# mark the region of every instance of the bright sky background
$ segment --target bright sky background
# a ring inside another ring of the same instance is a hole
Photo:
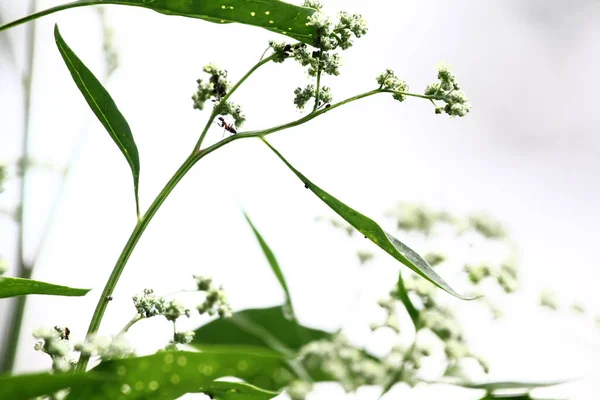
[[[573,3],[540,0],[518,1],[325,1],[329,11],[360,11],[369,23],[370,33],[345,54],[341,77],[325,79],[337,100],[374,88],[374,78],[389,66],[417,92],[435,80],[438,61],[450,62],[474,109],[464,120],[437,116],[428,102],[411,98],[401,105],[382,95],[357,102],[295,129],[271,135],[271,142],[305,175],[359,211],[383,222],[382,212],[399,201],[417,201],[458,212],[486,210],[505,223],[521,252],[523,295],[507,307],[505,321],[493,325],[462,304],[472,347],[490,358],[493,379],[546,380],[585,376],[582,380],[557,388],[538,391],[540,397],[599,398],[600,333],[588,318],[542,311],[535,304],[541,288],[555,288],[563,305],[581,302],[592,316],[600,313],[597,289],[600,275],[597,257],[600,232],[600,157],[599,114],[597,108],[600,29],[600,4],[590,0]],[[101,332],[115,333],[134,315],[130,297],[148,286],[163,294],[191,284],[190,273],[208,274],[225,286],[235,309],[281,304],[282,294],[240,212],[244,207],[275,251],[287,277],[300,319],[306,324],[330,330],[337,329],[355,292],[362,287],[366,301],[374,300],[392,287],[395,267],[374,268],[372,275],[359,273],[352,246],[341,236],[314,218],[333,215],[260,142],[240,141],[205,158],[186,176],[155,217],[131,257],[103,321]],[[84,298],[29,297],[17,368],[22,371],[48,368],[47,359],[33,351],[34,340],[28,333],[38,326],[69,325],[76,340],[83,336],[100,292],[136,220],[130,174],[126,162],[80,96],[55,47],[52,30],[57,22],[65,40],[96,74],[102,77],[101,27],[96,9],[85,7],[52,15],[38,21],[31,127],[31,147],[35,160],[62,168],[74,157],[59,206],[35,268],[34,278],[95,290]],[[208,114],[192,109],[191,97],[204,64],[212,62],[227,69],[234,81],[258,60],[270,39],[282,40],[276,35],[249,26],[221,26],[198,20],[169,17],[138,8],[111,6],[107,10],[119,56],[119,68],[105,84],[133,130],[141,158],[140,196],[143,211],[193,147]],[[264,128],[299,117],[293,106],[293,89],[308,83],[303,70],[293,62],[261,68],[235,96],[249,118],[243,129]],[[12,162],[20,151],[23,113],[19,74],[24,61],[23,26],[0,35],[0,159]],[[34,257],[61,174],[38,168],[28,184],[26,257]],[[131,340],[148,353],[168,341],[171,327],[161,321],[145,321],[131,330]],[[421,386],[411,392],[400,384],[387,397],[438,398],[477,399],[480,393]],[[0,254],[13,261],[17,229],[6,217],[0,221]],[[0,10],[4,22],[26,14],[26,1],[3,0]],[[18,192],[15,178],[0,199],[1,209],[13,207]],[[359,329],[347,333],[358,344],[366,345],[374,338]],[[341,398],[341,392],[330,386],[311,398]],[[347,398],[374,399],[377,394],[367,389]],[[374,316],[358,309],[356,318],[367,326]],[[215,126],[207,140],[218,141],[223,131]],[[0,304],[0,324],[4,323],[6,304]],[[39,0],[40,9],[59,3]],[[187,328],[196,327],[202,319],[193,319]],[[7,52],[8,41],[14,50],[14,59]]]

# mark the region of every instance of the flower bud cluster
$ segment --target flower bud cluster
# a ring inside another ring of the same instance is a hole
[[[394,92],[393,98],[401,102],[406,99],[406,95],[398,92],[407,92],[409,88],[406,82],[398,78],[391,69],[387,69],[386,71],[378,76],[376,80],[379,85],[381,89]]]
[[[386,312],[386,316],[384,322],[380,324],[371,324],[370,328],[373,331],[385,327],[389,328],[396,333],[400,333],[399,321],[398,320],[396,305],[396,300],[391,294],[389,298],[382,299],[378,301],[378,306],[382,308]]]
[[[185,331],[181,332],[178,332],[174,333],[174,335],[172,343],[175,344],[187,344],[191,343],[195,335],[195,331]]]
[[[65,372],[71,370],[77,363],[72,359],[73,347],[69,339],[70,332],[68,328],[64,328],[56,326],[53,328],[44,327],[36,329],[33,333],[33,337],[40,340],[33,346],[36,351],[41,351],[49,355],[53,361],[52,368],[53,370],[59,372]]]
[[[303,89],[299,87],[294,91],[295,96],[294,103],[298,109],[303,109],[308,101],[309,101],[313,98],[316,98],[316,90],[314,84],[309,84]],[[319,94],[319,108],[331,102],[332,98],[331,92],[329,87],[323,86]]]
[[[94,356],[98,356],[103,360],[120,359],[130,357],[134,355],[134,350],[130,343],[127,340],[124,335],[121,334],[109,337],[92,334],[87,336],[84,342],[75,345],[75,350],[79,351],[83,355],[91,357]]]
[[[301,380],[293,380],[286,388],[286,392],[291,400],[306,400],[307,396],[312,390],[312,383]]]
[[[388,365],[369,356],[363,351],[351,345],[345,337],[337,334],[334,338],[315,341],[309,343],[302,348],[299,353],[299,358],[306,366],[308,370],[320,369],[327,375],[340,384],[348,392],[355,390],[359,387],[365,385],[382,385],[388,372]]]
[[[212,284],[212,279],[206,277],[193,275],[195,280],[196,280],[197,290],[206,292],[206,296],[204,302],[197,306],[197,310],[201,315],[206,313],[211,316],[217,314],[221,318],[228,318],[232,316],[232,310],[222,286],[217,287]]]
[[[451,116],[456,116],[463,117],[470,111],[471,107],[468,103],[465,93],[459,89],[460,87],[455,77],[451,72],[448,65],[442,63],[438,68],[438,76],[439,82],[434,83],[427,86],[424,93],[425,95],[430,96],[435,100],[440,100],[446,103],[445,106],[436,107],[435,112],[437,114],[445,113]]]
[[[164,316],[168,321],[174,321],[184,315],[189,318],[191,314],[190,310],[185,308],[178,300],[168,300],[163,297],[155,295],[152,289],[144,289],[143,294],[133,296],[134,305],[139,315],[143,318],[148,318],[160,315]]]
[[[232,85],[227,79],[227,71],[220,69],[213,64],[208,64],[202,70],[211,76],[206,82],[201,79],[197,79],[197,89],[192,97],[194,109],[204,110],[206,101],[211,100],[215,103],[215,115],[231,115],[235,121],[235,124],[239,127],[243,124],[246,118],[243,114],[240,106],[229,101],[225,102],[222,100],[231,89]]]
[[[476,285],[481,283],[485,278],[492,278],[496,280],[505,293],[514,293],[518,288],[518,278],[516,266],[510,262],[502,263],[499,268],[494,268],[486,263],[474,264],[476,265],[467,264],[463,267],[468,276],[470,282]]]
[[[304,6],[318,10],[308,18],[307,26],[315,26],[317,33],[316,39],[310,48],[304,43],[293,45],[273,41],[268,42],[274,53],[273,58],[274,62],[280,63],[291,57],[303,66],[307,67],[308,75],[312,77],[320,77],[321,73],[336,76],[340,73],[341,58],[338,52],[332,52],[338,49],[345,50],[353,45],[353,37],[359,38],[367,33],[366,21],[358,14],[350,14],[343,11],[339,13],[336,23],[321,11],[322,5],[319,1],[309,0],[304,2]],[[301,110],[311,97],[315,97],[314,86],[312,92],[299,88],[295,91],[296,96],[294,102]],[[331,101],[331,95],[328,88],[321,88],[319,95],[319,107]]]

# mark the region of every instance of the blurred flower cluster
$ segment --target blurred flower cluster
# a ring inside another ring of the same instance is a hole
[[[234,120],[237,127],[241,127],[246,119],[239,105],[223,99],[231,89],[232,85],[227,79],[227,71],[219,68],[212,64],[208,64],[203,69],[204,72],[210,75],[207,81],[200,79],[197,80],[197,89],[192,97],[194,109],[203,110],[205,106],[206,101],[211,100],[214,104],[213,115],[221,115],[225,116],[230,115]]]

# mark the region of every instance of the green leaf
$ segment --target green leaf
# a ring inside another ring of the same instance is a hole
[[[281,387],[290,380],[292,376],[281,357],[230,351],[196,353],[186,352],[162,352],[150,356],[103,362],[88,373],[72,373],[56,374],[46,373],[0,376],[0,399],[23,400],[54,393],[60,390],[71,388],[69,399],[118,399],[125,395],[127,399],[175,399],[186,393],[207,393],[219,400],[266,400],[277,396],[279,392],[266,390],[249,384],[220,381],[214,380],[226,376],[233,376],[267,387]]]
[[[82,387],[92,383],[95,378],[88,374],[78,373],[50,374],[49,373],[39,373],[35,374],[15,375],[6,375],[0,376],[0,399],[22,400],[27,400],[39,396],[48,395],[69,387],[74,388]]]
[[[247,214],[244,211],[244,215],[247,221],[254,233],[259,244],[280,284],[285,293],[285,305],[284,312],[290,315],[292,319],[295,319],[295,314],[294,312],[290,293],[282,271],[278,263],[274,254],[254,225]]]
[[[267,400],[279,395],[281,393],[274,391],[268,391],[249,384],[223,381],[213,381],[211,384],[209,389],[203,392],[211,397],[211,398],[219,400]]]
[[[219,24],[234,22],[261,27],[290,37],[311,45],[317,37],[317,31],[314,25],[306,26],[307,18],[314,13],[314,9],[302,7],[276,0],[133,0],[80,0],[47,9],[7,24],[0,27],[0,31],[5,30],[26,22],[63,10],[84,6],[109,4],[135,6],[153,10],[159,13],[201,19]]]
[[[397,260],[411,269],[418,274],[453,296],[463,299],[472,299],[459,294],[444,281],[427,262],[426,260],[410,248],[385,231],[374,221],[348,206],[313,183],[296,169],[273,147],[263,138],[261,138],[264,142],[287,166],[304,184],[306,188],[310,190],[340,216],[369,239]]]
[[[437,381],[436,383],[449,384],[451,385],[474,389],[482,389],[490,392],[498,390],[509,390],[507,389],[515,390],[520,389],[529,390],[544,387],[554,386],[566,383],[568,380],[539,382],[530,381],[532,382],[518,381],[505,381],[483,382],[473,382],[461,380],[450,379],[446,379],[441,381]]]
[[[42,295],[73,296],[84,296],[91,290],[67,287],[29,279],[10,277],[0,277],[0,298],[5,298],[12,297],[35,294]]]
[[[216,379],[227,376],[237,377],[261,388],[277,389],[285,385],[293,376],[286,367],[285,361],[281,356],[244,352],[232,348],[199,352],[162,352],[148,356],[103,362],[89,373],[96,378],[101,378],[88,383],[85,387],[79,387],[72,391],[67,399],[117,399],[124,396],[128,399],[175,399],[187,393],[216,393],[224,399],[233,399],[242,398],[241,395],[233,397],[236,390],[251,394],[253,399],[269,399],[278,394],[267,390],[255,388],[249,385],[242,385],[215,381]]]
[[[133,176],[137,215],[139,220],[140,214],[138,192],[140,166],[138,150],[129,126],[126,120],[119,110],[113,99],[107,91],[93,74],[67,45],[61,36],[57,25],[55,25],[54,34],[56,43],[60,53],[76,84],[90,107],[117,145],[125,157],[130,166]]]
[[[217,319],[197,329],[192,344],[195,348],[208,349],[214,346],[230,346],[245,347],[254,351],[262,351],[293,357],[298,350],[309,342],[316,340],[330,338],[332,334],[300,325],[296,322],[286,318],[283,306],[260,309],[249,309],[234,313],[231,318]]]

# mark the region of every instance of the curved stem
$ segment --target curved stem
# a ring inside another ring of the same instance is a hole
[[[274,54],[264,59],[262,59],[249,70],[214,107],[210,117],[205,126],[195,147],[196,150],[199,150],[202,143],[206,135],[214,120],[218,114],[219,105],[225,103],[230,97],[248,77],[260,67],[265,64],[274,59],[277,54]]]
[[[124,327],[120,332],[119,335],[123,335],[124,334],[136,323],[142,319],[143,319],[142,315],[138,314],[136,314]]]

